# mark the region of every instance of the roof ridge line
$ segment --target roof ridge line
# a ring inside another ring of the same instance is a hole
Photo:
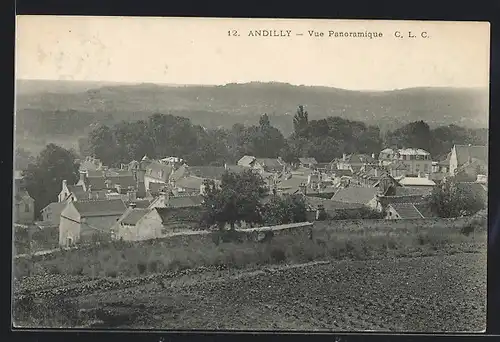
[[[420,211],[415,205],[415,204],[412,203],[412,205],[415,209],[422,217],[422,218],[426,218],[424,216]]]

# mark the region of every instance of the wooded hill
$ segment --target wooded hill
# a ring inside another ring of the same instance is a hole
[[[169,114],[189,118],[195,124],[208,128],[224,127],[229,128],[236,123],[251,125],[257,124],[261,115],[266,112],[274,125],[287,137],[293,130],[292,118],[298,105],[304,105],[312,120],[335,116],[351,120],[356,120],[380,127],[381,131],[393,130],[413,121],[423,120],[433,127],[454,124],[470,128],[488,127],[488,89],[428,88],[414,88],[378,92],[345,90],[336,88],[309,86],[298,86],[282,83],[262,83],[230,84],[222,86],[180,86],[149,84],[103,84],[73,81],[37,81],[23,80],[17,82],[17,133],[40,135],[61,134],[85,134],[92,123],[110,124],[114,122],[146,119],[153,113]]]

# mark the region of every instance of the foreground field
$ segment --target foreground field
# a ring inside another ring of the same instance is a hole
[[[80,307],[89,309],[99,307],[108,311],[108,315],[131,320],[116,327],[166,329],[223,329],[264,330],[268,329],[299,330],[346,330],[419,331],[480,331],[485,328],[486,274],[486,258],[484,253],[371,261],[345,261],[263,271],[216,274],[203,276],[187,276],[164,282],[165,288],[156,283],[133,288],[78,297],[77,301]]]
[[[486,254],[483,248],[477,252],[423,257],[357,261],[351,260],[315,262],[308,264],[239,270],[210,271],[154,280],[137,286],[93,292],[75,291],[71,297],[71,305],[79,308],[81,317],[87,317],[78,325],[111,328],[263,330],[274,329],[286,330],[383,331],[480,331],[485,328],[486,310]]]

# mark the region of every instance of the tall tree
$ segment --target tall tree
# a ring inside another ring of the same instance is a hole
[[[294,129],[295,135],[299,137],[307,137],[308,135],[308,124],[309,126],[308,112],[303,109],[305,108],[301,105],[299,105],[296,113],[293,119]]]
[[[431,149],[432,141],[432,136],[431,131],[428,124],[421,120],[421,121],[412,122],[388,134],[388,141],[386,141],[386,146],[396,146],[400,148],[405,148],[409,147],[416,148],[420,148],[428,151]]]
[[[261,221],[261,200],[265,195],[267,191],[264,181],[261,176],[249,170],[239,174],[231,172],[227,172],[223,175],[220,186],[212,181],[205,181],[204,206],[206,223],[210,225],[217,224],[220,229],[224,229],[225,225],[229,224],[232,230],[235,228],[235,224],[243,221],[247,223],[256,223]]]
[[[270,127],[271,126],[269,116],[265,112],[259,119],[259,125],[262,131]]]
[[[79,177],[79,165],[75,163],[75,157],[74,153],[54,144],[48,144],[45,148],[38,156],[35,163],[30,165],[23,175],[25,179],[27,191],[35,201],[35,212],[38,216],[42,208],[52,202],[57,201],[57,196],[61,190],[61,185],[63,180],[67,181],[69,185],[75,184]]]
[[[101,160],[104,165],[113,166],[119,164],[120,151],[119,150],[114,137],[113,130],[109,127],[105,125],[100,125],[92,130],[89,134],[88,149],[91,155]]]

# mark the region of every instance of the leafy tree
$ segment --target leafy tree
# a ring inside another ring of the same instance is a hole
[[[271,126],[269,117],[266,113],[262,115],[259,120],[259,125],[262,131],[270,127]]]
[[[423,149],[427,151],[430,151],[432,144],[432,136],[431,131],[428,124],[421,120],[421,121],[412,122],[390,133],[388,133],[387,137],[386,146],[396,146],[399,148],[410,147]]]
[[[205,188],[204,195],[204,200],[205,222],[209,225],[217,224],[220,230],[224,229],[225,225],[228,223],[233,231],[236,223],[240,222],[253,223],[257,223],[261,221],[261,200],[265,195],[267,191],[264,181],[261,176],[250,170],[240,173],[227,172],[223,175],[220,186],[213,181],[206,180],[204,184]]]
[[[483,200],[479,197],[459,186],[454,180],[445,182],[441,187],[435,187],[430,195],[427,199],[427,205],[438,217],[449,218],[471,215],[485,208]]]
[[[91,155],[101,160],[104,165],[113,166],[119,164],[119,159],[120,153],[117,145],[115,139],[112,129],[109,127],[104,125],[100,125],[94,129],[89,133],[89,138],[88,143],[89,145],[88,150]]]
[[[307,220],[306,211],[306,203],[304,197],[300,195],[283,195],[281,196],[273,196],[269,202],[263,207],[263,223],[270,225],[275,225],[292,223],[297,222],[303,222]]]
[[[38,217],[40,210],[52,202],[57,201],[57,197],[61,189],[61,185],[63,180],[67,181],[69,185],[76,183],[79,178],[79,165],[75,163],[75,157],[74,153],[54,144],[48,144],[45,148],[38,156],[35,163],[30,165],[23,175],[25,179],[27,191],[35,201],[35,212]]]
[[[304,108],[301,104],[298,108],[296,113],[293,119],[294,131],[296,136],[301,137],[307,137],[308,135],[308,127],[309,123],[308,116],[308,112],[304,110]]]

